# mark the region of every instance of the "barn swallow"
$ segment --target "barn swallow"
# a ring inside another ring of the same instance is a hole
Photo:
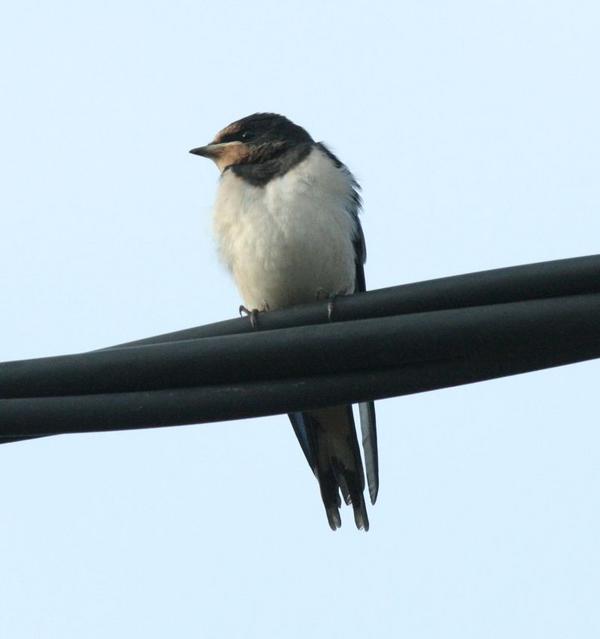
[[[331,297],[365,291],[364,265],[366,258],[365,240],[358,215],[361,208],[360,187],[350,171],[322,142],[315,142],[306,130],[279,114],[257,113],[234,122],[221,130],[210,144],[190,150],[194,154],[212,159],[221,173],[213,214],[214,230],[221,258],[231,272],[247,309],[268,311]],[[306,458],[318,481],[329,525],[333,531],[340,527],[340,491],[346,503],[352,505],[357,528],[368,530],[369,524],[364,498],[365,479],[351,405],[338,405],[321,409],[290,413],[289,417]],[[372,401],[359,405],[366,473],[371,503],[375,503],[379,485],[375,411]]]

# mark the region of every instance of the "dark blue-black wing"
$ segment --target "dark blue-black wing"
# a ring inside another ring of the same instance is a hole
[[[314,436],[315,436],[309,419],[305,413],[299,412],[293,412],[288,414],[292,426],[310,467],[315,473],[316,465],[316,458]]]
[[[363,447],[370,500],[373,505],[377,498],[379,487],[378,453],[375,409],[373,401],[359,403],[359,410]],[[364,270],[364,264],[366,260],[366,245],[360,221],[356,215],[357,233],[354,243],[356,260],[355,292],[366,292],[366,286]]]

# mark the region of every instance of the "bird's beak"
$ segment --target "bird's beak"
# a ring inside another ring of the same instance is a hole
[[[238,141],[232,141],[230,142],[213,142],[205,146],[192,149],[190,153],[212,159],[222,173],[228,167],[238,162],[248,155],[248,146]]]
[[[221,155],[225,150],[232,143],[211,143],[207,145],[195,148],[190,150],[190,153],[204,157],[214,159]]]

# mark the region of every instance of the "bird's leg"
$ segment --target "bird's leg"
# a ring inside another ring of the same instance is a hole
[[[250,311],[245,305],[239,305],[239,311],[240,317],[249,316],[251,325],[254,330],[258,330],[258,315],[261,311],[255,308]],[[269,304],[265,301],[263,305],[262,311],[269,311]]]
[[[336,294],[331,294],[328,301],[327,310],[328,321],[332,322],[333,320],[334,306],[335,299],[336,299],[338,295]]]
[[[333,321],[334,303],[337,294],[333,293],[329,293],[322,288],[318,288],[316,294],[316,300],[321,301],[328,300],[327,311],[327,316],[329,322]]]
[[[250,318],[250,322],[253,329],[256,330],[258,329],[258,313],[259,313],[258,309],[254,309],[250,310],[243,305],[239,305],[239,311],[240,317],[247,316]]]

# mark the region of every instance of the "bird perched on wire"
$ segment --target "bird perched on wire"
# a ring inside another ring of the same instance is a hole
[[[358,184],[349,170],[323,143],[314,141],[306,130],[279,114],[257,113],[236,121],[221,130],[210,144],[192,149],[191,153],[212,159],[220,170],[221,176],[214,208],[214,229],[221,258],[232,273],[247,310],[252,313],[276,309],[365,290],[364,264],[366,257],[365,241],[358,215],[361,205]],[[346,503],[352,505],[356,526],[368,531],[369,523],[363,494],[365,481],[351,405],[342,405],[288,414],[308,462],[318,481],[329,524],[333,530],[340,528],[340,491]],[[373,402],[359,405],[368,488],[371,502],[375,503],[378,491],[378,465],[375,414]]]

